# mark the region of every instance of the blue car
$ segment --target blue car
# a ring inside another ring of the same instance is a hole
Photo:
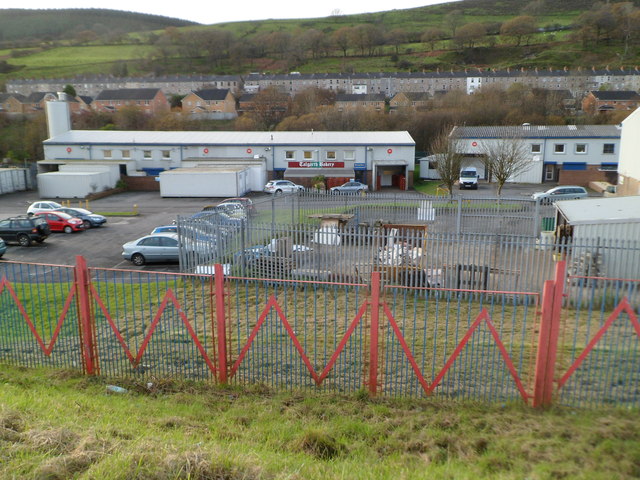
[[[102,215],[96,214],[88,210],[82,208],[64,207],[60,207],[55,210],[71,215],[72,217],[79,218],[83,221],[83,225],[85,229],[97,227],[104,225],[107,221],[106,217]]]

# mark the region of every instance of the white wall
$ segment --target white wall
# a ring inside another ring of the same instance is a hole
[[[231,170],[213,169],[194,169],[179,169],[161,172],[159,176],[161,197],[236,197],[244,195],[248,190],[247,185],[248,173],[246,169]]]
[[[622,122],[622,130],[620,144],[620,153],[619,158],[618,173],[627,177],[631,177],[640,181],[640,107]]]
[[[51,172],[37,175],[38,190],[40,198],[83,198],[92,193],[100,192],[110,187],[109,172]]]
[[[106,172],[109,177],[109,188],[114,188],[120,177],[119,165],[102,165],[80,164],[82,165],[74,164],[64,164],[59,167],[59,172]]]

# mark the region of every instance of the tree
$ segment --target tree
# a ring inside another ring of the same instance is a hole
[[[401,45],[407,42],[408,35],[406,30],[402,28],[396,28],[387,33],[387,42],[394,46],[395,52],[398,56],[400,45]]]
[[[463,16],[463,12],[460,10],[453,10],[444,17],[444,22],[447,27],[451,30],[451,35],[453,38],[456,34],[457,29],[462,23],[464,19]]]
[[[68,84],[64,86],[63,92],[72,98],[75,98],[77,95],[75,88],[72,85]]]
[[[500,196],[503,186],[510,178],[527,171],[531,168],[531,159],[528,153],[527,145],[521,137],[513,136],[490,141],[481,142],[480,149],[484,156],[483,161],[490,178],[494,178],[497,184],[497,195]]]
[[[462,48],[473,48],[477,42],[485,36],[486,36],[486,27],[481,23],[473,22],[475,23],[469,23],[464,25],[458,29],[454,37],[454,41]]]
[[[519,46],[524,38],[527,45],[528,44],[530,37],[537,31],[535,19],[531,16],[523,15],[524,16],[519,16],[505,22],[500,29],[500,34],[514,38],[516,46]]]
[[[422,34],[421,38],[421,42],[424,43],[429,44],[431,51],[435,50],[436,44],[446,38],[446,33],[442,30],[438,28],[429,28]]]
[[[459,152],[459,140],[449,134],[451,127],[444,127],[440,133],[433,139],[430,145],[430,151],[434,160],[433,165],[441,178],[443,183],[447,188],[451,197],[453,194],[453,188],[459,177],[463,162],[463,154]]]
[[[349,46],[351,45],[352,29],[351,27],[342,27],[332,33],[332,41],[335,46],[343,52],[343,56],[346,57]]]

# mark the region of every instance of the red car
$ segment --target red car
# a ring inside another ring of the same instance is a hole
[[[80,219],[63,212],[53,211],[47,211],[43,212],[37,212],[35,215],[44,217],[52,232],[58,232],[71,233],[75,231],[83,231],[84,229],[83,221]]]

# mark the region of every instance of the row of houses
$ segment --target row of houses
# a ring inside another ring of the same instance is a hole
[[[149,114],[163,113],[170,110],[170,102],[162,90],[157,88],[103,90],[95,99],[81,94],[70,101],[72,114],[90,110],[113,113],[124,107],[134,106]],[[256,93],[245,93],[237,98],[230,89],[203,89],[188,93],[181,101],[182,111],[194,115],[211,115],[221,118],[233,118],[239,114],[254,111],[256,107]],[[373,94],[336,94],[334,107],[341,111],[353,108],[360,108],[380,112],[392,112],[407,108],[418,110],[426,110],[432,98],[427,92],[400,92],[388,100],[383,93]],[[588,113],[635,110],[640,104],[640,94],[634,91],[591,91],[582,100],[582,110]],[[55,92],[34,92],[28,96],[8,93],[0,94],[0,112],[12,114],[31,114],[43,111],[46,102],[57,99]],[[278,93],[269,97],[267,108],[285,111],[291,99],[287,94]],[[558,103],[569,111],[575,111],[576,102],[568,91],[556,91]]]
[[[440,92],[455,90],[463,91],[469,94],[484,86],[499,86],[506,89],[515,84],[521,84],[531,88],[569,91],[574,98],[582,98],[590,91],[606,90],[617,91],[640,91],[640,71],[637,67],[632,69],[619,68],[615,69],[537,69],[467,69],[459,71],[408,72],[338,73],[323,73],[305,74],[294,72],[287,74],[273,74],[251,73],[247,75],[189,75],[137,77],[87,76],[53,79],[11,79],[6,82],[6,93],[29,95],[33,92],[61,91],[67,85],[73,85],[79,95],[95,97],[104,90],[151,88],[158,88],[168,95],[186,95],[193,91],[208,89],[230,89],[237,97],[241,92],[255,93],[271,86],[291,96],[311,88],[318,88],[348,94],[383,94],[387,98],[392,98],[399,92],[424,92],[433,96]]]

